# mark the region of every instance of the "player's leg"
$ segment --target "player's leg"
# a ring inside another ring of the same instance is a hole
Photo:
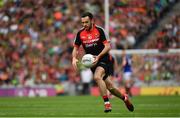
[[[112,94],[121,99],[124,100],[124,95],[122,95],[119,91],[113,84],[111,80],[111,76],[109,76],[104,80],[107,87],[107,88],[111,93]]]
[[[125,89],[126,93],[130,96],[132,96],[131,90],[132,84],[132,79],[131,75],[133,75],[129,72],[125,73],[124,74],[124,78],[123,76],[125,87]]]
[[[119,90],[113,85],[111,79],[110,81],[110,76],[104,80],[107,87],[107,88],[111,93],[112,94],[117,97],[124,101],[125,104],[129,111],[134,111],[134,106],[133,105],[128,98],[128,95],[124,94],[126,95],[121,94]]]
[[[125,82],[125,90],[127,94],[131,97],[132,96],[131,89],[131,82],[132,81],[128,80],[126,81]]]
[[[104,74],[105,76],[105,71],[103,67],[98,66],[95,71],[94,75],[94,79],[96,82],[99,88],[100,93],[104,101],[105,107],[104,113],[105,112],[110,112],[111,110],[111,105],[109,101],[108,95],[107,94],[107,90],[105,82],[103,80]]]
[[[108,93],[109,98],[113,98],[114,96],[109,90],[107,91]],[[113,83],[114,83],[114,79],[113,76],[110,75],[110,79],[112,82]]]

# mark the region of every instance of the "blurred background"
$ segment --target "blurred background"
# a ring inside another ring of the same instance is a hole
[[[131,57],[133,61],[132,67],[133,71],[134,86],[132,90],[133,95],[179,95],[180,89],[180,15],[180,4],[179,0],[95,0],[0,0],[0,96],[30,96],[28,97],[43,96],[80,95],[99,95],[97,87],[92,79],[92,75],[88,69],[80,68],[79,72],[74,71],[71,64],[71,54],[73,47],[73,43],[76,33],[81,27],[80,16],[82,12],[89,11],[94,14],[96,24],[99,25],[107,30],[111,40],[112,49],[119,53],[112,53],[116,58],[118,63],[113,80],[116,85],[123,91],[122,72],[122,65],[121,50],[124,48]],[[147,54],[145,52],[151,49],[151,53]],[[132,53],[128,53],[130,49],[135,51]],[[138,53],[144,48],[143,54]],[[105,1],[109,3],[105,5]],[[107,20],[106,14],[109,16]],[[107,23],[109,24],[107,29]],[[173,51],[168,51],[173,49]]]

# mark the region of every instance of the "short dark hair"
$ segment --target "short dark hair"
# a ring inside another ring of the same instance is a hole
[[[91,19],[93,19],[93,14],[90,12],[84,12],[81,16],[82,18],[87,16]]]

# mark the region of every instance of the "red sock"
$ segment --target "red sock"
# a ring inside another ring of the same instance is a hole
[[[102,97],[104,101],[105,102],[109,102],[109,99],[107,95],[103,96]]]

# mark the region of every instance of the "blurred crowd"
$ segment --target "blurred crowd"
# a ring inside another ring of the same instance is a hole
[[[167,81],[171,80],[177,84],[171,84],[173,85],[171,86],[178,84],[176,85],[179,85],[180,83],[180,71],[179,73],[180,67],[179,63],[180,55],[176,54],[163,54],[161,55],[144,55],[138,56],[140,55],[134,55],[133,59],[134,65],[133,64],[134,74],[134,78],[138,78],[141,82],[145,82],[148,85],[153,84],[151,83],[155,80],[157,80],[156,84],[161,83],[159,82],[164,80]],[[167,84],[168,86],[168,83]]]
[[[110,35],[112,39],[113,48],[118,49],[128,49],[132,48],[137,45],[142,41],[150,34],[152,30],[156,28],[159,22],[164,16],[173,6],[177,1],[173,0],[114,0],[116,1],[111,1],[110,10]],[[148,47],[150,48],[154,48],[153,45],[152,47]]]
[[[166,49],[170,48],[174,49],[176,48],[180,48],[180,14],[176,14],[178,15],[173,15],[169,23],[163,25],[162,29],[156,33],[156,35],[152,37],[153,38],[149,40],[147,44],[145,44],[144,48],[149,49],[153,48],[156,49]]]
[[[76,33],[81,27],[80,18],[80,14],[85,11],[91,11],[95,16],[95,23],[103,27],[105,22],[104,9],[104,0],[27,0],[1,0],[0,3],[0,85],[30,86],[37,85],[60,84],[62,83],[67,86],[76,84],[80,82],[80,78],[79,73],[74,72],[71,63],[71,54],[74,38]],[[110,36],[112,43],[112,49],[127,49],[132,48],[137,43],[153,29],[161,18],[178,0],[109,0],[110,14]],[[144,48],[160,48],[163,46],[170,48],[179,48],[178,44],[179,38],[179,15],[173,18],[171,26],[168,25],[155,36],[154,40]],[[162,44],[158,41],[165,37],[169,40],[173,40],[173,42]]]

